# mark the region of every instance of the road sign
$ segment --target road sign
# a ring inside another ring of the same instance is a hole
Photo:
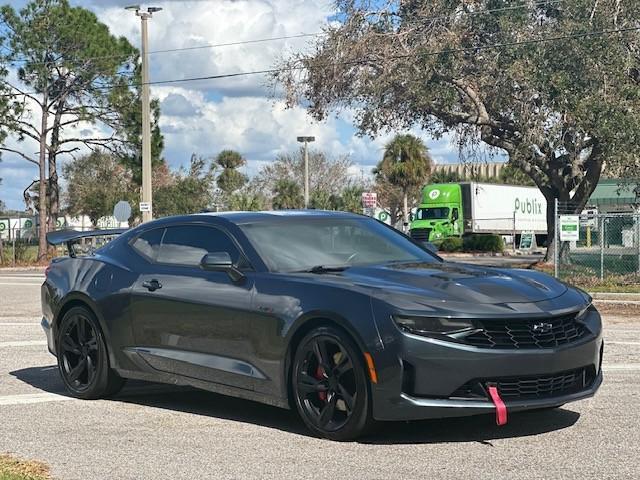
[[[365,208],[375,208],[375,207],[377,203],[377,193],[373,192],[363,192],[362,195],[362,206]]]
[[[530,232],[524,232],[521,234],[519,248],[521,250],[530,250],[536,247],[536,238],[534,232],[528,231]]]
[[[152,210],[152,206],[150,202],[140,202],[139,206],[140,212],[151,212]]]
[[[595,207],[590,209],[585,209],[581,212],[580,219],[580,226],[587,226],[597,228],[597,219],[598,211]]]
[[[561,215],[559,224],[560,228],[560,241],[578,241],[580,228],[579,227],[580,223],[580,219],[579,215]]]
[[[128,221],[131,215],[132,210],[130,204],[126,201],[120,201],[114,206],[113,215],[119,223]],[[142,212],[142,206],[141,209]]]

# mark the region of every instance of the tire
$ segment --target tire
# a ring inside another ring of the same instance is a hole
[[[115,371],[110,368],[107,348],[103,333],[95,316],[90,310],[84,307],[73,307],[63,316],[58,329],[56,346],[59,372],[67,391],[74,397],[82,399],[95,399],[107,397],[115,394],[122,388],[125,382]]]
[[[313,330],[300,341],[296,350],[292,367],[291,382],[294,403],[299,414],[308,429],[317,436],[337,441],[346,441],[353,440],[369,431],[372,425],[370,387],[363,356],[351,338],[343,331],[333,327],[323,326]]]

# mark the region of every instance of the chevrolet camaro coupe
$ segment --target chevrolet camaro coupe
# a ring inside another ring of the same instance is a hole
[[[50,244],[67,244],[69,255],[52,260],[42,287],[43,327],[63,381],[71,395],[88,400],[116,394],[128,378],[190,386],[296,410],[312,433],[335,440],[350,440],[362,435],[375,421],[413,420],[490,413],[503,425],[511,412],[552,408],[593,395],[600,386],[603,345],[600,316],[585,293],[540,272],[479,267],[445,261],[405,235],[373,219],[352,213],[309,211],[207,213],[165,218],[122,231],[54,232],[48,236]],[[80,256],[81,238],[109,234],[117,238]]]

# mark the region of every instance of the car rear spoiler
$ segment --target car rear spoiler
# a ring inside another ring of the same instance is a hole
[[[127,231],[129,229],[104,229],[100,230],[79,231],[73,230],[62,230],[50,232],[46,234],[47,243],[54,246],[66,244],[70,256],[75,258],[76,254],[73,245],[83,238],[88,238],[102,236],[112,236],[119,235]]]

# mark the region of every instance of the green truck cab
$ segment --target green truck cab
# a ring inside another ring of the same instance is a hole
[[[412,218],[410,229],[411,237],[419,241],[429,242],[440,241],[447,237],[460,236],[464,233],[462,193],[461,184],[435,184],[427,185],[422,191],[422,199]]]

